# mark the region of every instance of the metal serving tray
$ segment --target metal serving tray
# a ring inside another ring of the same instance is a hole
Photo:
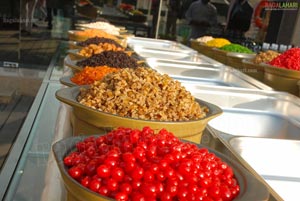
[[[128,38],[127,42],[128,46],[134,49],[135,46],[147,47],[155,49],[168,50],[178,50],[188,52],[192,52],[196,51],[180,43],[173,41],[159,39],[155,39],[139,37],[130,37],[132,38]]]
[[[221,87],[202,86],[198,84],[190,83],[182,83],[196,98],[200,98],[219,106],[223,109],[223,114],[209,122],[209,125],[215,129],[233,136],[242,136],[261,137],[277,139],[283,139],[300,140],[300,99],[290,94],[283,92],[243,89],[239,88]]]
[[[295,161],[300,157],[300,141],[292,140],[265,139],[261,138],[237,137],[233,137],[229,142],[233,149],[238,153],[251,165],[253,169],[257,171],[266,181],[284,200],[297,200],[300,196],[300,191],[299,193],[300,185],[300,163]]]
[[[226,152],[224,146],[229,148],[238,159],[250,165],[251,170],[258,173],[263,178],[265,183],[275,190],[273,194],[278,194],[282,199],[275,200],[298,200],[300,194],[298,190],[300,187],[300,166],[297,161],[300,156],[300,98],[284,92],[269,91],[224,87],[220,87],[202,86],[191,83],[182,83],[196,98],[201,97],[203,100],[208,101],[221,107],[223,111],[221,115],[209,122],[209,126],[215,129],[218,137],[222,143],[217,143],[207,135],[203,135],[201,143],[210,144],[222,152]]]
[[[165,60],[153,59],[151,58],[146,60],[149,66],[154,69],[163,74],[169,74],[172,78],[177,79],[183,82],[192,82],[203,85],[220,86],[238,87],[245,88],[251,88],[258,89],[271,90],[271,88],[264,84],[230,67],[224,66],[216,66],[212,64],[193,62],[186,62],[173,60]]]
[[[177,50],[163,50],[151,48],[142,47],[140,46],[135,46],[137,47],[133,47],[133,50],[140,56],[146,59],[147,58],[165,59],[172,60],[177,60],[193,62],[209,63],[213,63],[221,65],[220,63],[205,56],[200,54],[195,51],[189,52]]]

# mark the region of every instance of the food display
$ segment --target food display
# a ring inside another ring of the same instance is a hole
[[[72,77],[71,76],[71,81],[77,84],[78,85],[86,85],[91,84],[98,80],[101,80],[104,76],[108,74],[109,73],[116,72],[121,69],[119,68],[114,68],[106,66],[90,67],[86,66],[88,67],[84,67],[82,71],[80,71],[77,73]]]
[[[230,43],[232,44],[228,44],[221,47],[218,49],[228,52],[233,52],[242,53],[253,54],[254,52],[248,48],[244,46],[238,44]]]
[[[109,38],[114,40],[117,41],[118,39],[115,35],[107,31],[96,29],[85,29],[87,30],[77,31],[76,30],[75,35],[90,38],[98,36],[99,37]],[[120,34],[115,34],[118,35]]]
[[[99,54],[95,54],[92,56],[84,60],[77,62],[77,65],[83,67],[88,66],[92,67],[101,66],[105,66],[120,68],[134,68],[138,67],[138,63],[136,59],[130,56],[126,53],[123,51],[104,51]]]
[[[102,80],[94,82],[88,89],[82,89],[78,97],[78,101],[82,104],[95,109],[112,114],[116,114],[120,116],[146,120],[167,121],[179,121],[196,120],[205,117],[209,109],[201,106],[190,93],[182,86],[180,82],[171,78],[167,74],[162,75],[150,68],[139,67],[135,69],[129,68],[122,69],[119,71],[105,76]]]
[[[202,43],[207,43],[209,41],[214,39],[214,37],[210,36],[203,36],[198,38],[197,37],[196,41]]]
[[[76,149],[64,157],[63,162],[67,169],[69,175],[82,186],[99,195],[99,198],[103,196],[113,198],[117,200],[153,200],[197,200],[232,200],[239,195],[240,190],[240,186],[231,166],[221,158],[204,147],[200,148],[193,144],[181,141],[165,129],[156,131],[146,126],[142,129],[119,128],[110,132],[105,135],[89,137],[75,144]]]
[[[97,37],[92,37],[87,39],[87,40],[79,42],[76,44],[79,46],[85,47],[90,45],[93,44],[97,45],[105,43],[108,43],[114,45],[118,47],[122,47],[117,41],[110,38],[101,37],[95,36]]]
[[[292,48],[284,52],[280,55],[276,57],[267,64],[274,66],[287,69],[292,70],[300,71],[300,48]]]
[[[134,6],[132,4],[122,3],[119,5],[119,8],[120,10],[126,12],[124,11],[129,11],[134,9]]]
[[[117,27],[107,22],[97,21],[99,22],[93,22],[84,24],[80,24],[80,26],[81,26],[92,29],[99,29],[104,30],[108,33],[115,35],[119,35],[120,31],[120,28]]]
[[[206,44],[206,46],[219,48],[225,45],[231,44],[232,43],[228,40],[224,38],[215,38],[211,40],[209,40]]]
[[[91,44],[81,49],[78,53],[80,55],[86,57],[90,57],[95,54],[99,54],[104,51],[123,51],[126,49],[119,45],[117,47],[115,44],[107,43],[101,43],[97,45],[93,44]]]
[[[260,52],[258,53],[252,61],[254,62],[252,63],[258,64],[263,63],[267,63],[274,59],[276,57],[280,55],[280,53],[272,50],[266,50],[268,51]]]

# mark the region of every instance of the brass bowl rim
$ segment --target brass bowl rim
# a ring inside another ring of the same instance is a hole
[[[188,143],[195,144],[199,148],[206,148],[211,153],[213,153],[223,161],[227,163],[233,170],[235,176],[240,186],[241,190],[238,196],[234,200],[238,201],[247,200],[254,200],[252,199],[261,200],[268,200],[270,194],[268,191],[266,186],[252,175],[248,170],[234,160],[231,159],[227,156],[218,151],[204,145],[180,139],[182,141]],[[67,172],[67,168],[63,162],[63,158],[68,154],[74,149],[76,143],[90,136],[75,136],[69,137],[56,142],[52,146],[52,151],[54,155],[55,160],[59,168],[60,174],[65,177],[79,188],[88,192],[95,196],[99,196],[99,198],[105,198],[103,199],[113,200],[113,199],[96,193],[85,187],[84,187],[74,180]],[[97,134],[92,136],[98,136]],[[66,186],[66,181],[64,181],[64,182]]]
[[[195,99],[200,105],[201,106],[207,106],[209,110],[205,117],[196,120],[182,121],[160,121],[150,120],[140,119],[129,117],[125,117],[119,116],[119,115],[101,111],[87,106],[82,104],[77,101],[77,98],[80,92],[80,88],[87,88],[90,86],[88,85],[83,85],[81,86],[75,86],[67,88],[59,89],[55,94],[56,98],[62,102],[68,104],[73,107],[78,108],[100,115],[108,116],[119,119],[130,120],[148,123],[155,123],[174,124],[178,124],[195,123],[200,122],[207,119],[210,119],[219,115],[223,112],[221,108],[214,104],[195,98]]]
[[[273,66],[269,64],[264,63],[260,64],[263,65],[265,68],[265,73],[272,74],[279,76],[280,76],[292,79],[299,79],[300,81],[300,71],[293,70],[279,67]]]
[[[246,59],[244,58],[250,59],[255,57],[256,55],[256,53],[244,53],[232,52],[228,52],[227,55],[228,57],[233,58],[242,58]]]

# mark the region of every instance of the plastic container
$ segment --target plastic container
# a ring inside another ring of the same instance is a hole
[[[242,72],[254,78],[259,81],[263,82],[264,80],[264,66],[260,64],[256,64],[251,61],[252,60],[247,59],[243,59],[242,61],[243,65],[243,69],[241,69]]]
[[[57,99],[73,107],[73,116],[72,120],[73,130],[73,135],[75,136],[79,135],[86,134],[92,135],[109,131],[121,126],[122,127],[134,128],[141,129],[145,126],[149,126],[154,129],[160,129],[164,128],[171,132],[176,136],[180,138],[194,142],[199,143],[201,139],[203,131],[210,120],[218,116],[222,113],[222,109],[217,106],[207,102],[197,99],[196,100],[202,106],[206,106],[209,110],[205,117],[198,120],[188,121],[180,121],[176,122],[166,121],[158,121],[144,120],[125,117],[120,116],[100,111],[81,104],[77,101],[77,97],[80,92],[81,87],[73,87],[61,89],[56,92]]]
[[[262,64],[265,68],[264,79],[264,83],[270,86],[276,90],[288,92],[297,96],[300,96],[299,82],[300,78],[300,71],[296,71],[283,68],[276,67],[266,64]]]
[[[92,201],[113,200],[113,199],[103,196],[92,191],[84,187],[76,181],[68,174],[67,169],[63,162],[64,157],[68,154],[74,149],[77,142],[81,141],[86,137],[82,136],[77,136],[64,139],[57,142],[52,146],[52,150],[65,186],[67,193],[67,201]],[[240,187],[240,191],[238,196],[234,199],[235,201],[252,200],[269,200],[269,193],[265,185],[264,185],[243,167],[233,160],[223,154],[201,144],[196,144],[200,148],[205,147],[212,153],[219,157],[222,161],[226,162],[232,169]]]

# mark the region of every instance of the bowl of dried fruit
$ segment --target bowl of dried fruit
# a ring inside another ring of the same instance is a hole
[[[165,129],[157,131],[147,126],[141,129],[117,128],[103,135],[70,137],[57,142],[52,147],[54,155],[67,191],[67,200],[85,201],[104,200],[143,200],[147,199],[152,200],[268,200],[269,192],[263,184],[234,160],[218,152],[203,145],[181,140]]]
[[[139,68],[125,68],[113,73],[108,74],[101,79],[88,86],[79,86],[57,90],[56,95],[57,99],[73,107],[73,134],[77,135],[88,130],[90,134],[95,134],[121,126],[140,129],[146,125],[156,129],[166,128],[178,137],[196,142],[200,142],[202,132],[209,121],[222,113],[222,110],[217,106],[202,100],[196,99],[183,87],[179,81],[173,79],[167,75],[163,75],[150,68],[137,67]]]

